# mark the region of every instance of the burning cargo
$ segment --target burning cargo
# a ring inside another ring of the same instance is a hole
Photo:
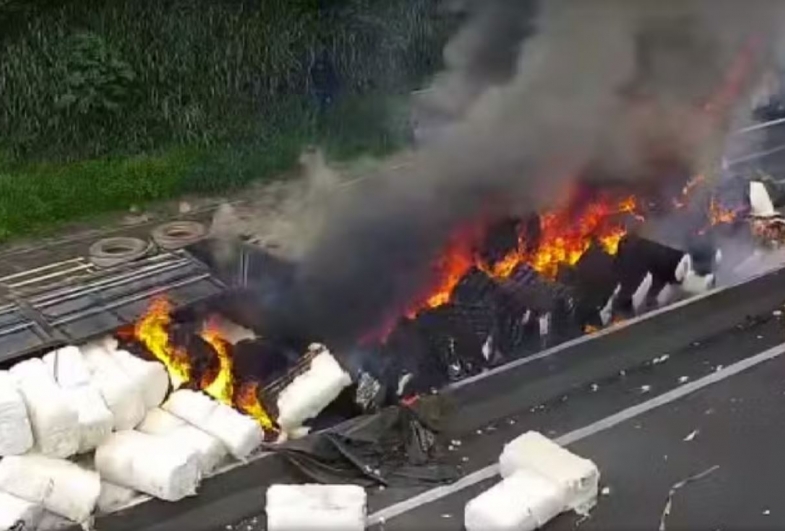
[[[713,287],[719,255],[711,237],[692,238],[690,246],[680,250],[645,236],[647,223],[664,208],[645,197],[610,189],[575,192],[563,207],[540,215],[510,216],[498,222],[484,219],[458,228],[433,263],[432,274],[404,305],[388,308],[387,317],[347,342],[310,327],[293,286],[298,264],[287,264],[244,244],[236,244],[239,270],[214,268],[225,290],[217,295],[180,308],[162,292],[155,295],[133,322],[118,327],[111,336],[57,349],[43,357],[20,363],[9,372],[16,390],[3,398],[9,405],[7,419],[19,437],[0,446],[7,455],[19,455],[34,443],[53,460],[65,460],[95,449],[94,469],[108,489],[133,490],[166,500],[177,500],[193,494],[202,480],[230,463],[253,459],[265,442],[274,444],[389,405],[409,402],[457,381],[646,312],[668,302]],[[709,227],[708,234],[743,218],[713,218],[709,208],[695,227]],[[210,263],[210,240],[187,251]]]

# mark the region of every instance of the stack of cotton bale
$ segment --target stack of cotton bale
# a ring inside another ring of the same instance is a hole
[[[0,531],[24,524],[24,529],[35,529],[39,522],[65,519],[81,524],[86,524],[96,511],[106,512],[117,509],[133,500],[139,492],[174,502],[195,493],[202,478],[212,473],[231,456],[240,460],[247,459],[261,444],[265,435],[256,421],[200,393],[189,391],[176,391],[167,399],[171,385],[167,371],[161,363],[144,360],[117,348],[117,342],[106,340],[79,347],[69,346],[17,364],[8,371],[0,372]]]
[[[538,433],[528,432],[506,445],[499,459],[499,467],[502,481],[470,501],[465,508],[465,527],[467,531],[532,531],[541,527],[563,512],[574,511],[582,515],[587,514],[596,504],[598,492],[599,471],[592,462],[575,455]]]

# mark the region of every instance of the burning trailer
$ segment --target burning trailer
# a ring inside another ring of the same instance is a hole
[[[158,283],[128,265],[116,273],[123,281],[91,273],[74,284],[17,288],[16,303],[38,329],[59,334],[60,345],[18,351],[30,359],[6,358],[7,372],[1,372],[0,491],[10,498],[0,509],[17,512],[20,519],[41,517],[41,510],[80,523],[146,496],[174,502],[195,494],[204,478],[258,457],[262,450],[279,450],[301,465],[313,448],[297,439],[396,404],[410,404],[451,384],[715,287],[722,252],[710,235],[733,224],[745,226],[743,214],[720,215],[713,197],[693,224],[695,237],[680,249],[646,235],[651,220],[661,214],[662,203],[609,189],[577,193],[563,208],[540,214],[485,221],[459,228],[434,263],[432,277],[404,308],[390,308],[390,318],[358,337],[350,346],[301,325],[294,298],[297,267],[246,244],[209,241],[136,264],[153,275],[168,274]],[[81,305],[86,294],[102,301],[88,310]],[[317,474],[318,463],[301,467],[306,474]],[[382,471],[370,480],[386,481]],[[184,295],[183,287],[201,287]],[[680,210],[669,199],[669,212]],[[418,441],[432,440],[424,431]],[[235,260],[224,260],[227,248]]]

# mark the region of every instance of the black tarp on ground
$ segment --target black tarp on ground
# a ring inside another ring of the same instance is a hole
[[[446,413],[444,402],[438,397],[426,397],[410,407],[397,406],[385,409],[375,416],[357,418],[334,429],[312,434],[305,438],[280,445],[269,446],[268,450],[282,454],[310,481],[327,484],[353,483],[367,487],[377,485],[391,486],[433,484],[448,482],[457,478],[457,470],[443,462],[446,445],[439,433],[440,421]]]

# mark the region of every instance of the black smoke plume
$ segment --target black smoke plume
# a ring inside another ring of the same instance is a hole
[[[609,179],[644,186],[663,180],[661,160],[672,159],[688,173],[713,174],[732,107],[744,98],[744,90],[764,61],[782,10],[781,2],[722,0],[546,0],[535,11],[527,2],[478,0],[463,3],[468,16],[465,26],[447,48],[448,70],[437,77],[428,98],[459,116],[431,144],[335,198],[324,226],[303,260],[295,285],[301,306],[296,315],[334,345],[347,345],[394,315],[428,283],[432,263],[455,228],[481,215],[534,212],[553,205],[578,175],[589,180]]]

